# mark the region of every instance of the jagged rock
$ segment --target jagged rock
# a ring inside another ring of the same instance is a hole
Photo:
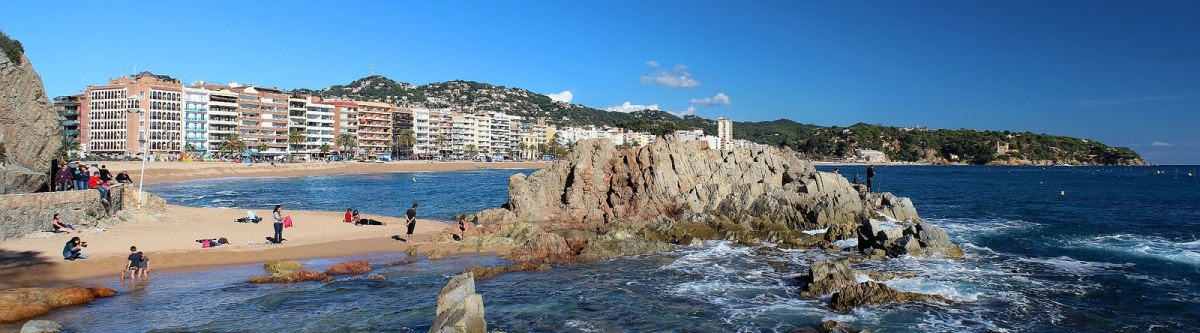
[[[327,275],[356,275],[363,274],[372,270],[368,262],[364,260],[357,261],[349,261],[336,264],[323,273]]]
[[[912,278],[916,276],[914,273],[906,272],[899,273],[889,272],[878,272],[870,271],[866,272],[856,271],[856,273],[862,273],[868,275],[872,280],[879,281],[883,281],[890,280],[896,278]]]
[[[442,290],[437,299],[436,319],[428,332],[435,333],[486,333],[487,329],[484,314],[482,296],[476,293],[473,273],[466,272],[452,278]]]
[[[949,300],[939,295],[931,295],[909,292],[899,292],[889,287],[885,284],[872,281],[868,281],[846,287],[833,294],[830,300],[830,306],[837,311],[848,311],[852,310],[856,307],[864,305],[878,305],[893,302],[918,301],[935,300],[933,301],[949,302]]]
[[[537,264],[526,262],[517,264],[495,267],[484,267],[476,265],[468,268],[463,273],[471,272],[476,280],[486,280],[502,274],[521,271],[548,270],[552,268],[546,264]]]
[[[58,322],[50,320],[30,320],[23,325],[19,333],[57,333],[63,331],[63,326]]]
[[[315,272],[301,269],[285,275],[259,276],[250,278],[248,282],[253,283],[287,283],[311,281],[329,282],[333,279],[323,273]]]
[[[483,224],[482,234],[488,235],[493,227],[528,223],[547,232],[563,233],[571,230],[596,231],[597,239],[583,239],[585,260],[609,258],[622,253],[640,254],[670,249],[634,240],[696,246],[708,239],[730,240],[739,245],[774,243],[783,248],[833,248],[832,242],[859,236],[861,250],[872,246],[879,233],[860,234],[864,224],[880,214],[902,221],[921,223],[910,200],[889,194],[860,194],[844,177],[831,173],[817,172],[810,163],[801,160],[791,150],[769,147],[761,151],[738,149],[730,151],[703,149],[697,142],[682,142],[672,136],[666,136],[648,146],[617,151],[608,139],[579,140],[573,147],[570,158],[527,176],[517,174],[509,178],[509,200],[502,207],[466,215],[469,222]],[[904,229],[889,232],[877,248],[884,249],[904,237]],[[467,237],[466,245],[479,246],[488,236]],[[640,247],[631,251],[619,251],[622,246]],[[803,233],[809,230],[823,230],[823,233]],[[522,241],[514,239],[513,245],[521,245]]]
[[[84,304],[94,301],[95,299],[115,295],[115,290],[103,287],[95,287],[90,289],[77,286],[65,288],[17,288],[0,291],[0,322],[8,322],[20,320],[43,314],[54,308],[66,306]]]
[[[855,330],[837,321],[832,320],[828,320],[822,323],[822,332],[829,333],[860,333],[860,331]]]
[[[801,276],[799,279],[807,284],[803,288],[802,294],[807,297],[819,297],[855,284],[857,283],[854,270],[848,260],[838,260],[826,259],[815,262],[811,265],[807,274]]]
[[[14,193],[32,193],[48,183],[48,174],[52,160],[56,158],[62,141],[62,136],[57,113],[53,109],[40,77],[34,70],[30,61],[22,55],[20,64],[13,63],[0,49],[0,137],[7,159],[0,168],[0,182],[5,194]]]
[[[929,223],[923,222],[917,223],[918,231],[918,237],[923,248],[934,253],[939,253],[947,257],[954,258],[963,258],[964,254],[962,248],[950,241],[949,237],[941,228]]]
[[[536,235],[531,239],[522,247],[514,250],[508,255],[507,259],[519,262],[552,263],[564,263],[574,261],[577,253],[573,252],[563,237],[553,233],[541,233]]]
[[[426,254],[426,258],[433,260],[440,259],[450,252],[450,251],[442,247],[438,247],[432,250],[431,250]]]

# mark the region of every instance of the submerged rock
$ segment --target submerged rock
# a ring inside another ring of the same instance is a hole
[[[301,269],[302,270],[292,271],[286,275],[258,276],[250,278],[248,282],[253,283],[288,283],[312,281],[331,282],[332,278],[325,274]]]
[[[0,291],[0,322],[7,322],[16,321],[44,314],[55,308],[89,303],[98,298],[108,297],[115,295],[115,291],[106,287],[85,288],[76,286],[65,288],[17,288]]]
[[[864,305],[879,305],[891,302],[918,301],[925,301],[929,300],[938,301],[949,303],[949,300],[939,295],[932,295],[909,292],[899,292],[882,283],[869,281],[844,288],[833,294],[830,300],[830,305],[834,310],[843,312],[852,310],[856,307]]]
[[[551,266],[544,264],[535,264],[527,262],[516,264],[504,266],[492,267],[472,266],[463,271],[466,273],[472,273],[475,278],[479,280],[483,280],[490,279],[502,274],[521,271],[538,271],[551,269]]]
[[[264,270],[273,274],[272,275],[277,277],[291,275],[295,271],[299,270],[302,266],[302,264],[293,260],[276,260],[264,264]]]
[[[30,320],[23,325],[19,333],[57,333],[63,331],[63,326],[58,322],[50,320]]]
[[[428,332],[435,333],[486,333],[487,327],[485,320],[482,296],[475,292],[474,275],[469,271],[452,278],[442,290],[437,299],[436,319]]]

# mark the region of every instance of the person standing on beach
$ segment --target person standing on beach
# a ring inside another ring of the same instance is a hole
[[[412,240],[412,236],[415,228],[416,220],[416,215],[418,207],[418,203],[414,203],[412,208],[408,209],[406,213],[406,222],[407,232],[405,240],[407,242]]]
[[[99,171],[99,176],[102,181],[107,182],[112,180],[112,176],[110,172],[106,167],[106,165],[101,165]]]
[[[283,224],[283,216],[281,210],[281,205],[277,205],[274,207],[273,214],[274,240],[276,244],[280,244],[283,240],[282,236]]]
[[[873,165],[869,165],[866,171],[866,180],[867,188],[868,192],[873,192],[873,182],[872,182],[874,175],[875,177],[875,172],[873,168]]]

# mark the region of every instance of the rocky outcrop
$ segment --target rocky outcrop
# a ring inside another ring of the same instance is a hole
[[[543,262],[549,257],[594,260],[634,254],[644,254],[672,250],[674,245],[696,245],[708,239],[730,240],[746,246],[770,241],[784,248],[836,248],[831,242],[858,237],[871,219],[922,223],[910,200],[889,194],[861,193],[842,176],[818,171],[789,150],[770,147],[758,152],[743,148],[730,151],[704,149],[695,142],[681,142],[669,135],[648,146],[618,151],[607,139],[584,140],[575,144],[570,158],[527,176],[519,174],[509,177],[509,200],[501,207],[466,216],[469,223],[481,225],[480,236],[465,236],[464,244],[480,244],[493,230],[528,224],[537,229],[522,228],[526,240],[536,240],[535,246],[514,251],[513,260]],[[914,229],[914,241],[902,243],[907,248],[916,248],[922,253],[956,252],[952,243],[944,242],[939,228]],[[529,232],[592,233],[574,241],[570,237],[534,236]],[[895,246],[896,240],[879,243],[885,250]],[[512,239],[512,245],[526,244],[519,239]],[[875,233],[864,242],[873,244]],[[884,254],[901,255],[899,251]]]
[[[469,271],[452,278],[442,290],[437,300],[436,318],[429,332],[434,333],[483,333],[487,332],[482,296],[475,292],[474,275]]]
[[[372,270],[368,262],[364,260],[357,261],[351,261],[338,263],[325,271],[324,274],[332,276],[333,275],[358,275],[366,273]]]
[[[65,222],[80,227],[110,226],[132,221],[156,220],[166,208],[165,200],[147,192],[142,193],[143,202],[141,210],[136,209],[139,191],[131,186],[117,185],[112,188],[110,201],[100,200],[99,192],[95,190],[33,193],[5,195],[0,200],[0,240],[24,237],[44,231],[52,231],[51,222],[55,213],[60,214]]]
[[[0,57],[0,139],[7,157],[0,169],[0,186],[3,190],[2,194],[35,192],[47,183],[52,160],[56,158],[62,139],[61,128],[58,118],[46,93],[40,76],[35,72],[29,60],[22,55],[20,64],[10,61],[6,54]]]
[[[869,255],[880,249],[888,255],[895,256],[908,255],[915,256],[931,254],[937,254],[951,258],[962,258],[964,254],[961,248],[950,240],[948,235],[940,228],[932,224],[916,219],[916,222],[891,222],[872,219],[860,226],[858,244],[860,250]]]
[[[909,292],[900,292],[893,289],[882,283],[871,281],[866,281],[840,290],[832,295],[830,301],[830,305],[834,310],[843,312],[852,310],[857,307],[864,305],[879,305],[891,302],[920,301],[938,301],[946,303],[951,301],[939,295],[932,295]]]
[[[851,267],[851,263],[846,260],[837,261],[828,259],[815,262],[811,265],[808,274],[801,276],[800,280],[805,283],[802,294],[807,297],[818,297],[823,296],[857,283],[854,270]]]
[[[0,322],[12,322],[44,314],[55,308],[89,303],[98,298],[114,296],[116,291],[105,287],[84,288],[77,286],[65,288],[17,288],[0,291]]]
[[[513,272],[526,271],[538,271],[552,269],[548,264],[535,264],[527,262],[520,263],[506,266],[492,267],[472,266],[463,271],[466,273],[471,273],[477,280],[487,280],[502,274]]]

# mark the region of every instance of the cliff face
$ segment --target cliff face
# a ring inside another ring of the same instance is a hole
[[[487,225],[521,222],[531,223],[566,237],[564,248],[581,249],[581,256],[587,258],[619,256],[623,248],[639,253],[645,252],[647,245],[625,246],[611,243],[633,239],[676,244],[690,244],[697,239],[727,239],[746,244],[769,242],[792,248],[831,247],[833,241],[858,238],[862,247],[873,247],[893,255],[939,252],[952,256],[962,256],[953,244],[925,244],[924,240],[944,240],[946,235],[932,226],[924,228],[910,200],[890,195],[861,192],[844,178],[831,173],[817,172],[810,163],[801,160],[792,151],[769,148],[761,152],[744,149],[729,151],[703,149],[697,142],[680,142],[669,135],[646,147],[617,151],[608,139],[581,140],[574,146],[571,158],[528,176],[514,175],[509,180],[510,200],[501,208],[484,211],[471,217],[474,222]],[[570,240],[581,235],[575,230],[593,234],[595,239]],[[593,250],[613,251],[611,255],[587,256]],[[869,229],[873,220],[880,220],[889,225]],[[529,253],[547,252],[535,247],[526,249]],[[879,233],[883,229],[895,230],[888,234]]]
[[[52,105],[45,92],[41,78],[34,70],[29,60],[23,56],[20,65],[11,62],[5,54],[0,57],[0,134],[7,158],[0,170],[0,178],[5,193],[28,193],[36,191],[49,180],[48,171],[61,145],[61,134],[58,116],[53,110]]]

